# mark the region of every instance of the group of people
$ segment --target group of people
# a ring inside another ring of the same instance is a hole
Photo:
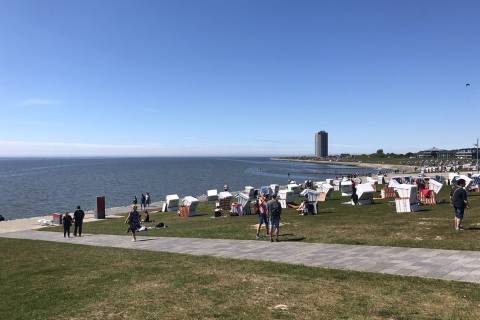
[[[151,201],[151,196],[149,192],[144,193],[141,194],[141,198],[140,202],[141,210],[145,209],[148,207],[150,207]],[[132,203],[135,207],[138,203],[138,200],[136,195],[135,195],[132,201]]]
[[[77,206],[77,208],[73,215],[73,217],[67,212],[63,215],[62,219],[62,223],[64,230],[64,237],[66,237],[70,238],[70,229],[73,223],[74,225],[74,235],[76,238],[77,234],[80,238],[82,236],[82,232],[83,222],[85,215],[84,211],[82,210],[80,206]]]
[[[254,205],[254,212],[258,217],[258,224],[256,232],[256,238],[259,239],[260,237],[260,232],[262,225],[265,225],[266,231],[266,237],[270,236],[270,241],[273,242],[274,240],[274,234],[275,236],[275,241],[279,242],[279,235],[280,221],[282,209],[281,205],[277,198],[277,194],[273,194],[269,201],[265,195],[261,195],[257,200]]]

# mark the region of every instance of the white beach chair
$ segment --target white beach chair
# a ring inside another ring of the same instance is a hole
[[[278,199],[282,207],[283,208],[287,208],[287,203],[293,202],[295,196],[293,192],[288,190],[279,190],[278,195]]]
[[[395,201],[396,205],[396,213],[409,212],[414,212],[419,210],[418,199],[418,190],[416,185],[406,184],[399,184],[394,187],[396,195]]]
[[[218,206],[223,210],[230,210],[230,206],[232,198],[232,194],[230,192],[226,191],[222,192],[220,192],[218,196]]]
[[[169,212],[176,211],[178,210],[179,202],[179,196],[176,194],[171,194],[173,195],[168,195],[166,196],[166,200],[163,206],[162,211],[165,212]]]
[[[374,187],[369,183],[363,183],[365,184],[360,184],[356,186],[356,193],[358,197],[358,204],[361,205],[365,205],[372,204],[373,202],[373,198],[375,191]]]
[[[199,200],[196,198],[192,196],[185,196],[181,201],[182,206],[188,207],[187,208],[188,216],[192,216],[196,215],[196,211],[199,203]]]
[[[216,189],[212,189],[207,191],[207,200],[210,204],[211,203],[218,201],[218,191]]]
[[[353,193],[352,186],[352,182],[349,180],[343,180],[345,181],[341,181],[340,187],[340,191],[342,196],[352,196],[352,191]]]
[[[248,194],[244,193],[238,193],[235,197],[235,198],[237,202],[240,206],[240,208],[239,212],[236,212],[240,215],[250,215],[251,213],[250,206],[251,200]]]

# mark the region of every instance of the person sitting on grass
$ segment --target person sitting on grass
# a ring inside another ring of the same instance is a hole
[[[218,204],[217,204],[215,209],[214,210],[214,216],[215,218],[220,217],[221,217],[223,213],[222,214],[222,210]]]
[[[454,227],[456,231],[460,230],[464,230],[464,227],[462,225],[462,221],[464,217],[464,212],[465,208],[469,208],[469,205],[465,188],[466,183],[464,179],[459,179],[457,182],[457,188],[452,189],[451,194],[451,203],[454,208],[455,217],[454,222]]]
[[[67,211],[62,218],[62,222],[64,230],[64,237],[66,237],[68,233],[68,237],[69,239],[70,237],[70,229],[73,221],[71,216],[70,216]]]
[[[145,217],[143,221],[143,222],[148,223],[150,222],[150,218],[149,213],[146,209],[144,212],[145,213]]]
[[[140,224],[140,215],[137,210],[137,206],[133,206],[132,210],[128,215],[127,220],[126,218],[125,223],[129,225],[127,232],[131,232],[132,234],[132,241],[136,241],[136,231],[141,227]]]

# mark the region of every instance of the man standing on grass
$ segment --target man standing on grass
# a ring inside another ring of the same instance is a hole
[[[78,236],[81,237],[82,232],[83,220],[85,216],[85,214],[83,210],[82,211],[80,206],[77,206],[77,210],[74,213],[74,236],[77,236],[77,230],[78,232]]]
[[[267,206],[269,215],[270,231],[270,241],[273,242],[273,235],[275,229],[275,241],[279,242],[279,232],[280,220],[281,212],[282,208],[281,205],[277,199],[277,195],[275,194],[274,193],[271,200],[267,202]]]
[[[465,208],[469,208],[469,205],[467,197],[467,193],[465,189],[465,185],[466,183],[464,179],[459,179],[457,183],[457,188],[454,188],[451,193],[451,203],[454,208],[455,214],[454,227],[456,231],[461,230],[465,230],[461,224],[464,216],[464,212]]]

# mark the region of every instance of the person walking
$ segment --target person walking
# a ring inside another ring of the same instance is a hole
[[[353,205],[358,205],[358,200],[357,189],[355,183],[352,178],[351,182],[352,184],[352,193],[351,198]]]
[[[137,206],[134,205],[125,222],[125,223],[129,225],[127,232],[131,232],[132,234],[132,241],[136,241],[136,232],[140,227],[140,215],[137,210]]]
[[[141,210],[147,209],[146,208],[146,198],[143,192],[141,195]]]
[[[149,192],[147,192],[145,197],[146,199],[145,198],[145,203],[147,207],[150,207],[151,201],[151,196]]]
[[[454,209],[455,216],[454,223],[454,227],[456,231],[464,230],[462,223],[463,217],[464,219],[464,214],[465,208],[469,208],[469,204],[467,196],[467,193],[465,189],[465,185],[466,183],[464,179],[459,179],[457,183],[457,187],[451,190],[451,202]]]
[[[265,201],[265,198],[262,196],[261,198],[256,201],[255,200],[254,208],[254,212],[257,216],[258,220],[258,224],[256,232],[256,239],[260,239],[260,231],[263,223],[265,225],[266,231],[266,236],[270,235],[269,234],[268,216],[267,209]]]
[[[274,193],[271,200],[267,202],[268,213],[269,217],[270,231],[270,241],[273,242],[273,235],[275,231],[275,241],[279,242],[279,234],[280,220],[282,208],[280,203],[277,199],[277,195],[275,194]]]
[[[67,237],[67,234],[69,239],[70,237],[70,230],[72,223],[72,217],[66,212],[62,218],[62,222],[64,231],[64,237]]]
[[[78,235],[80,238],[82,234],[83,220],[85,216],[85,214],[83,210],[82,210],[80,206],[77,206],[77,208],[75,212],[74,213],[74,236],[77,236],[77,232],[78,230]]]

